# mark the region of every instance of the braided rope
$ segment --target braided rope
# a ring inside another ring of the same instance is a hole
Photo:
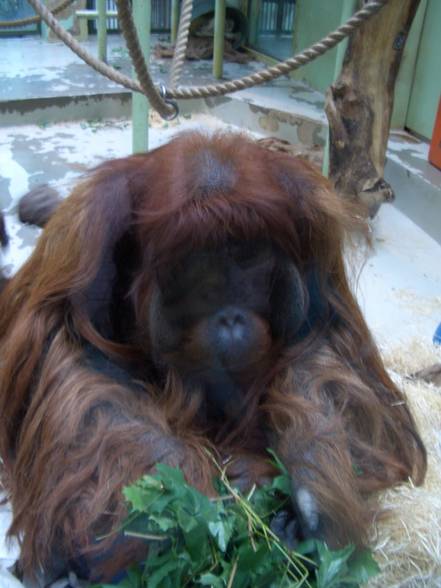
[[[166,95],[177,99],[200,98],[219,96],[249,88],[272,80],[289,73],[311,62],[331,49],[361,26],[367,20],[377,13],[390,0],[373,0],[358,11],[342,25],[321,40],[296,55],[281,62],[276,65],[266,68],[247,76],[226,82],[203,86],[180,87],[168,91]]]
[[[357,29],[367,20],[379,11],[390,0],[372,0],[358,11],[342,25],[318,42],[296,55],[276,65],[235,80],[206,86],[182,86],[167,90],[165,95],[169,98],[179,99],[200,98],[224,95],[258,85],[289,73],[310,62],[334,47]],[[133,91],[144,93],[140,83],[126,76],[110,66],[97,59],[80,45],[58,22],[40,0],[28,0],[34,9],[61,40],[84,61],[94,69],[111,80]],[[153,106],[154,95],[146,94]],[[122,3],[128,4],[128,0],[117,0]]]
[[[37,15],[9,21],[4,20],[0,21],[0,28],[12,28],[24,26],[37,23],[41,21],[41,16],[37,14]],[[50,10],[55,15],[61,12],[71,4],[77,1],[75,0],[63,0],[59,5]]]
[[[157,90],[151,77],[139,42],[139,39],[133,19],[131,9],[129,3],[123,0],[116,0],[118,17],[125,40],[141,87],[143,92],[148,98],[151,106],[165,119],[170,118],[174,115],[175,109],[170,107],[161,97]]]
[[[193,0],[183,0],[179,24],[178,32],[171,69],[169,77],[169,84],[172,89],[177,86],[180,78],[185,60],[188,41],[193,8]]]
[[[86,63],[98,72],[105,76],[116,83],[121,85],[132,91],[143,92],[141,87],[138,82],[119,72],[114,68],[99,60],[81,46],[72,35],[62,27],[52,14],[40,0],[28,0],[29,3],[56,35],[79,57]]]

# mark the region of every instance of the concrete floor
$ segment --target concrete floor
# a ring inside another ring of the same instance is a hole
[[[293,39],[292,34],[266,34],[258,33],[256,42],[252,47],[263,54],[268,55],[280,60],[290,58],[293,52]]]
[[[122,91],[88,70],[60,44],[50,44],[31,38],[0,40],[0,208],[6,211],[7,228],[11,238],[10,249],[0,254],[0,262],[10,274],[17,270],[32,250],[38,231],[19,224],[15,214],[15,205],[19,197],[37,183],[50,182],[65,194],[80,174],[104,159],[128,155],[131,150],[131,129],[128,120],[86,117],[82,120],[55,123],[23,124],[37,113],[47,112],[48,105],[42,101],[35,111],[31,107],[22,115],[16,113],[24,101],[113,93]],[[388,348],[409,344],[415,337],[429,343],[441,318],[441,245],[432,238],[441,223],[436,214],[438,203],[428,207],[423,184],[437,185],[441,174],[426,164],[427,146],[423,143],[411,143],[393,135],[390,145],[387,173],[397,192],[397,206],[384,205],[372,225],[374,247],[370,252],[357,252],[354,274],[354,287],[369,324],[380,344]],[[189,107],[174,123],[164,123],[153,117],[149,143],[154,147],[168,140],[174,133],[187,128],[235,128],[237,123],[261,136],[275,135],[292,140],[323,144],[326,121],[322,108],[323,97],[298,83],[283,78],[272,84],[245,91],[217,102],[204,101],[193,106],[194,115]],[[2,541],[9,517],[7,505],[0,508],[0,588],[14,588],[17,584],[6,576],[5,568],[16,558],[16,546],[7,547]],[[186,65],[189,83],[203,83],[211,78],[209,62]],[[119,67],[127,67],[123,49],[118,37],[110,37],[110,57]],[[256,61],[246,66],[227,64],[226,76],[232,78],[260,67]],[[158,76],[166,76],[168,64],[155,61],[154,68]],[[75,104],[70,102],[64,106],[55,106],[68,114],[75,109]],[[416,209],[411,221],[402,211]],[[428,234],[421,226],[432,227]],[[93,41],[88,48],[95,50]]]
[[[49,42],[33,36],[18,38],[0,38],[0,101],[41,97],[75,95],[86,93],[113,92],[117,90],[126,91],[90,68],[68,48],[61,42]],[[181,78],[181,84],[186,85],[211,83],[215,81],[211,72],[211,60],[186,61]],[[131,67],[124,41],[119,35],[108,35],[108,63],[127,75],[131,75]],[[167,36],[152,35],[150,66],[155,80],[159,82],[166,81],[171,59],[155,59],[154,48],[157,43],[167,43]],[[244,64],[225,61],[223,79],[232,79],[249,74],[262,68],[264,64],[254,60]],[[265,87],[284,86],[295,87],[297,83],[283,76],[276,81],[265,85]],[[81,44],[96,57],[96,39],[92,37]],[[320,94],[310,90],[311,104],[324,99]],[[307,86],[300,84],[304,89],[308,94]],[[306,94],[302,99],[308,101]]]

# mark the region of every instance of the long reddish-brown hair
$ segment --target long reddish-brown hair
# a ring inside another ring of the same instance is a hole
[[[95,326],[87,303],[98,280],[109,280],[101,269],[122,238],[130,236],[130,254],[136,261],[127,289],[138,324],[147,321],[150,290],[158,267],[189,251],[233,237],[249,239],[267,237],[288,255],[303,276],[313,268],[317,291],[329,319],[315,323],[305,337],[280,351],[265,381],[265,394],[240,424],[254,421],[258,410],[266,412],[278,439],[276,449],[289,464],[301,467],[308,461],[308,446],[317,440],[327,449],[316,453],[311,486],[323,511],[336,525],[336,536],[353,538],[364,533],[366,522],[363,495],[412,476],[417,483],[424,479],[426,455],[403,396],[390,379],[348,284],[343,257],[344,234],[360,222],[313,166],[285,154],[270,152],[241,136],[228,134],[209,137],[197,133],[183,135],[151,153],[103,163],[82,181],[49,221],[28,261],[0,294],[0,452],[5,466],[4,478],[12,496],[14,511],[13,533],[22,534],[24,559],[32,565],[44,558],[55,539],[73,546],[106,510],[118,511],[119,489],[131,476],[140,475],[145,464],[137,455],[134,429],[142,415],[185,439],[196,451],[183,466],[189,478],[207,479],[208,463],[201,448],[205,440],[192,432],[188,417],[178,416],[183,407],[170,402],[167,417],[138,400],[126,400],[124,389],[81,365],[81,349],[86,342],[122,362],[135,361],[149,353],[132,341],[124,343],[108,340]],[[95,430],[81,420],[97,399],[105,400],[112,385],[120,406],[131,401],[134,423],[117,423],[117,435],[109,417],[95,420]],[[49,482],[40,480],[58,461],[60,470]],[[176,374],[169,374],[168,389],[181,390]],[[106,439],[113,450],[111,461],[101,450]],[[90,496],[87,509],[78,507],[84,497]]]

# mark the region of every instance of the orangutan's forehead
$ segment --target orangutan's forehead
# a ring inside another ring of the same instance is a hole
[[[232,189],[236,180],[237,172],[233,163],[231,160],[217,153],[213,149],[205,148],[194,154],[191,165],[197,187],[204,196],[209,196],[211,192],[224,192]]]

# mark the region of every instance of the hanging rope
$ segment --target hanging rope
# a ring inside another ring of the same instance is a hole
[[[25,26],[38,23],[41,21],[41,16],[37,14],[37,15],[26,17],[21,19],[11,20],[0,20],[0,28],[13,28]],[[56,15],[64,10],[71,4],[72,4],[78,0],[64,0],[58,5],[51,9],[52,14]]]
[[[143,92],[148,98],[151,105],[164,119],[170,119],[175,117],[177,111],[174,107],[169,105],[158,92],[150,75],[139,41],[139,39],[133,19],[131,8],[128,1],[120,0],[116,1],[119,22],[141,87]]]
[[[276,65],[263,69],[250,75],[230,81],[204,86],[181,86],[176,89],[167,90],[167,96],[177,99],[200,98],[219,96],[249,88],[275,79],[296,70],[302,66],[308,64],[334,47],[360,27],[363,23],[377,13],[390,0],[373,0],[358,11],[342,25],[322,39],[296,55],[281,62]]]
[[[311,62],[331,49],[355,31],[367,20],[377,13],[390,0],[372,0],[350,18],[342,25],[322,39],[296,55],[278,64],[261,70],[251,75],[225,82],[203,86],[181,86],[177,88],[165,89],[162,93],[164,98],[182,99],[211,97],[231,93],[264,83],[291,72]],[[144,89],[138,81],[133,80],[97,59],[80,45],[58,22],[40,0],[28,0],[34,9],[61,40],[84,61],[94,69],[111,80],[133,91],[145,93],[152,105],[163,101],[163,111],[170,112],[170,105],[166,103],[156,90]],[[131,46],[139,43],[136,31],[124,30],[124,24],[120,23],[125,38],[132,37],[131,44],[128,48],[132,59]],[[118,6],[123,5],[125,9],[129,9],[129,0],[118,0]],[[148,74],[148,69],[141,52],[145,68]]]
[[[122,74],[114,68],[99,60],[81,46],[72,35],[63,28],[53,16],[43,3],[39,0],[28,0],[29,3],[56,35],[80,58],[98,72],[116,83],[122,85],[130,90],[143,93],[141,86],[138,82]]]
[[[183,0],[181,7],[181,13],[179,23],[178,32],[171,69],[169,77],[169,84],[171,89],[174,89],[178,84],[182,71],[185,60],[189,36],[189,31],[191,22],[193,7],[193,0]]]

